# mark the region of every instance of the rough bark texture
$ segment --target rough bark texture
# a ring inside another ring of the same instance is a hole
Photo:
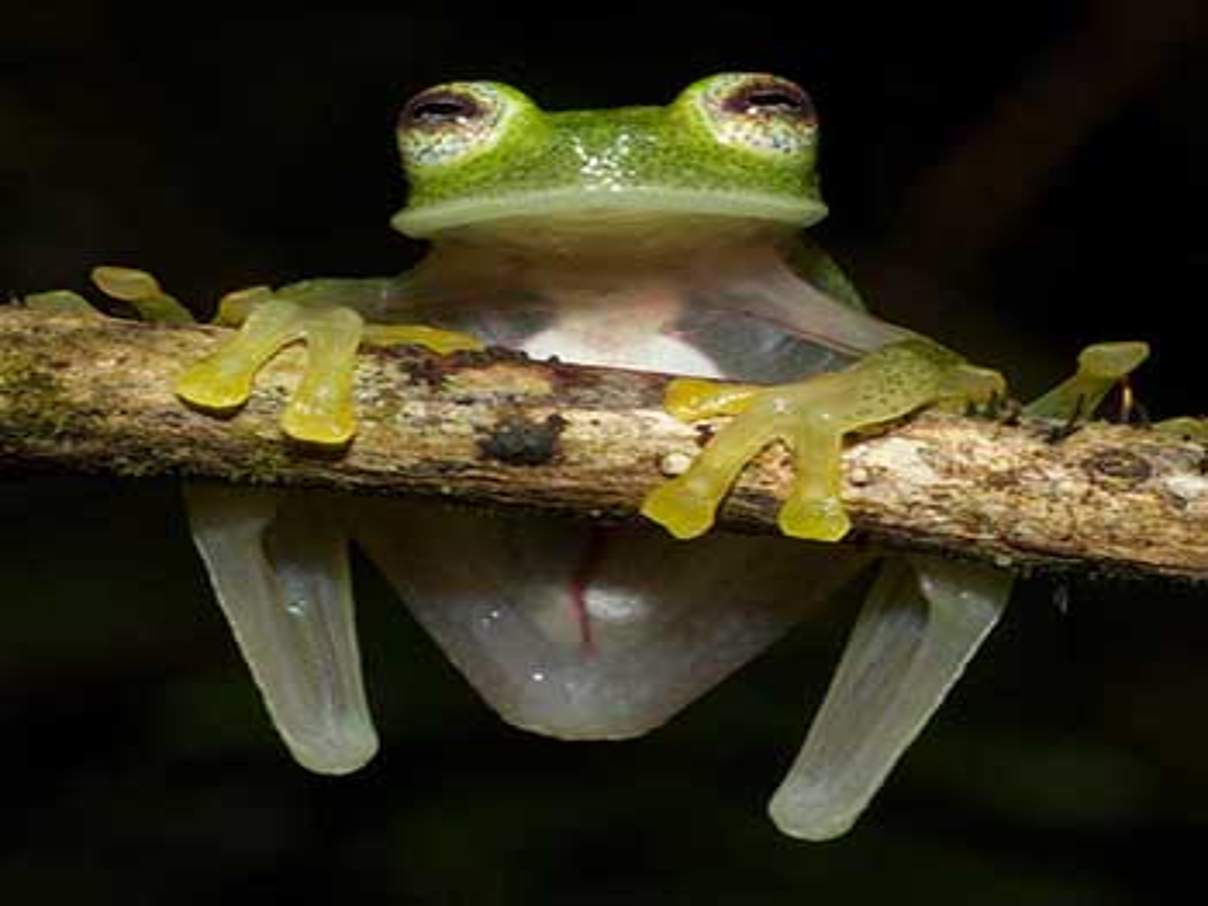
[[[167,327],[122,320],[47,315],[12,306],[0,309],[0,470],[9,475],[51,469],[128,476],[184,475],[391,495],[426,493],[477,504],[522,505],[590,517],[632,518],[645,492],[671,470],[682,468],[709,434],[710,424],[684,425],[661,411],[663,375],[532,362],[501,350],[439,358],[409,349],[368,352],[360,362],[357,390],[360,430],[342,455],[302,448],[283,440],[276,421],[305,360],[302,349],[288,350],[263,371],[251,401],[235,417],[221,418],[187,409],[171,393],[175,375],[222,340],[224,329],[205,326]],[[850,445],[845,455],[845,500],[861,537],[909,549],[943,551],[1019,568],[1070,568],[1088,572],[1208,580],[1208,453],[1202,445],[1131,427],[1094,424],[1054,442],[1052,425],[1035,421],[1013,426],[930,413]],[[719,517],[720,526],[748,531],[774,532],[777,501],[792,477],[786,451],[775,445],[747,470]]]

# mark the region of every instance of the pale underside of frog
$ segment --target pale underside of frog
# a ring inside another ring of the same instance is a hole
[[[764,74],[722,74],[690,84],[669,106],[547,113],[510,86],[489,82],[449,83],[416,95],[399,117],[398,142],[412,194],[392,225],[434,246],[421,265],[397,278],[321,279],[230,294],[218,322],[241,326],[236,338],[182,375],[177,392],[195,407],[224,412],[247,401],[257,369],[288,343],[306,343],[308,369],[282,416],[283,432],[307,443],[340,446],[355,438],[352,386],[360,346],[416,341],[441,352],[485,342],[572,362],[688,374],[669,388],[668,406],[683,418],[734,414],[686,474],[654,488],[642,511],[681,540],[650,524],[600,528],[527,516],[506,517],[406,501],[341,501],[289,492],[194,485],[186,490],[193,530],[220,602],[278,729],[296,759],[311,770],[336,774],[356,770],[375,754],[377,741],[362,685],[347,561],[349,537],[362,545],[449,657],[506,721],[565,739],[622,739],[655,728],[783,634],[872,561],[868,552],[781,539],[707,534],[717,504],[745,463],[774,440],[794,452],[798,481],[780,516],[786,535],[834,541],[849,529],[839,495],[843,435],[930,405],[975,403],[1003,390],[1002,378],[919,336],[871,317],[833,262],[800,233],[825,215],[815,170],[817,124],[809,97],[791,81]],[[770,805],[776,825],[793,836],[824,840],[847,830],[948,691],[1004,609],[1012,579],[989,568],[916,557],[884,561],[803,747]],[[1116,344],[1088,350],[1078,376],[1031,407],[1042,415],[1089,407],[1145,355],[1141,344]],[[174,317],[174,302],[143,272],[101,267],[97,284],[157,317]]]

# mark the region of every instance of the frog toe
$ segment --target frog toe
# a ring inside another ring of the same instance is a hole
[[[685,475],[665,483],[648,494],[641,507],[642,515],[662,525],[674,537],[684,540],[700,536],[712,526],[718,502],[726,489],[709,488]]]
[[[1090,418],[1112,388],[1145,360],[1149,353],[1148,345],[1137,340],[1094,344],[1083,349],[1078,358],[1078,368],[1076,374],[1027,405],[1026,410],[1030,415],[1053,418],[1078,419]]]
[[[836,541],[841,539],[851,530],[851,522],[840,499],[835,496],[813,496],[793,494],[786,501],[779,512],[778,525],[785,535],[809,540],[824,541]]]
[[[665,391],[663,403],[666,410],[680,420],[689,421],[720,415],[733,415],[745,410],[759,391],[765,389],[753,385],[722,383],[701,378],[678,378],[669,382]]]
[[[1084,348],[1078,358],[1079,369],[1089,374],[1108,380],[1118,380],[1127,375],[1145,361],[1149,353],[1148,344],[1140,341],[1118,341],[1093,344]]]
[[[302,379],[288,405],[281,422],[283,431],[294,440],[325,446],[340,446],[350,441],[356,429],[353,389],[357,349],[361,339],[363,323],[361,317],[349,308],[338,307],[324,310],[312,315],[307,323],[308,363]]]
[[[305,331],[305,315],[298,305],[284,300],[271,300],[259,305],[247,318],[236,337],[211,355],[193,365],[178,379],[175,389],[178,396],[191,405],[207,410],[226,412],[243,405],[250,395],[254,377],[261,367],[283,347],[301,338]]]
[[[716,509],[743,469],[759,452],[782,435],[781,425],[762,407],[754,406],[737,417],[722,429],[698,455],[686,472],[656,488],[648,494],[641,508],[642,513],[665,528],[677,538],[691,538],[700,535],[712,526]]]
[[[49,315],[80,315],[99,318],[104,316],[82,296],[70,290],[53,290],[25,296],[20,300],[22,304],[31,309]]]
[[[135,308],[143,320],[161,323],[178,324],[194,323],[192,315],[180,302],[163,290],[154,276],[145,271],[124,267],[106,265],[93,268],[90,276],[95,286],[108,296],[127,302]]]

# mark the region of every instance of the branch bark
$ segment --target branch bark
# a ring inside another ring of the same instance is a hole
[[[479,505],[518,505],[594,518],[633,518],[644,493],[668,472],[684,466],[720,420],[695,426],[679,423],[660,409],[666,375],[538,362],[501,350],[441,358],[410,349],[370,351],[360,359],[356,393],[361,422],[355,441],[339,456],[301,448],[283,439],[276,422],[305,361],[302,349],[287,350],[263,371],[249,405],[228,419],[189,410],[174,397],[171,383],[184,366],[211,351],[227,332],[212,326],[169,327],[115,319],[50,315],[11,306],[0,309],[0,473],[10,476],[52,470],[136,477],[188,476],[388,495],[426,494]],[[857,527],[852,539],[981,559],[1002,566],[1208,581],[1208,451],[1202,445],[1134,427],[1092,424],[1055,443],[1049,423],[1030,421],[1018,426],[925,413],[846,449],[844,500]],[[718,518],[721,528],[774,533],[776,510],[793,474],[786,451],[774,444],[747,469]]]

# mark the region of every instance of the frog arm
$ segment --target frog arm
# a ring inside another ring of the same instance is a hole
[[[821,374],[797,383],[759,389],[710,383],[694,379],[672,381],[666,400],[673,413],[687,418],[738,413],[735,419],[715,436],[686,472],[648,493],[641,511],[680,539],[698,536],[710,528],[718,505],[745,464],[774,440],[784,441],[793,451],[796,479],[780,512],[779,523],[784,534],[815,540],[839,540],[851,526],[840,500],[842,439],[847,433],[895,418],[931,403],[962,404],[969,401],[982,402],[1006,388],[999,374],[969,365],[953,353],[920,337],[886,345],[843,371]],[[688,397],[691,405],[678,405]]]
[[[1003,612],[1014,584],[1013,575],[993,568],[930,557],[887,558],[860,613],[830,687],[797,758],[771,801],[770,812],[777,825],[789,835],[815,840],[827,839],[845,832],[859,816],[895,764],[944,699]],[[1026,407],[1027,414],[1062,418],[1091,414],[1108,391],[1144,359],[1148,349],[1141,343],[1111,343],[1090,347],[1080,355],[1078,374]]]
[[[376,752],[377,740],[365,697],[354,620],[345,531],[323,508],[324,498],[282,492],[193,482],[185,485],[185,495],[192,531],[220,604],[267,705],[272,721],[298,763],[316,772],[341,775],[362,767]]]
[[[469,335],[418,325],[365,323],[365,319],[397,305],[406,281],[396,278],[319,278],[291,284],[281,288],[254,287],[228,294],[220,302],[216,323],[240,327],[237,335],[211,355],[189,367],[179,379],[175,391],[185,401],[204,410],[229,413],[249,399],[257,372],[284,347],[300,341],[307,345],[307,368],[288,402],[280,423],[285,434],[298,441],[337,448],[350,441],[357,428],[352,394],[356,352],[361,346],[415,343],[439,353],[481,348],[482,344]],[[111,267],[94,270],[93,279],[103,291],[132,304],[152,320],[174,321],[173,301],[150,275],[133,269]]]

